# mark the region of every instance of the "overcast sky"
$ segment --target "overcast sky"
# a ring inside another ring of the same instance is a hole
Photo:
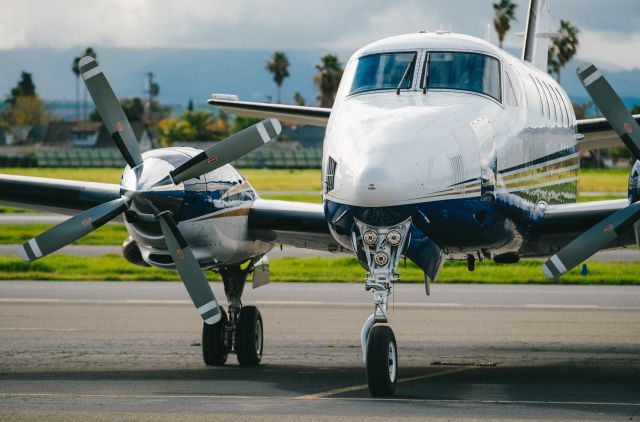
[[[0,49],[39,47],[66,49],[72,47],[83,48],[87,46],[261,49],[322,49],[340,51],[354,51],[366,43],[388,36],[420,30],[435,30],[443,23],[449,24],[453,31],[483,37],[486,25],[492,18],[491,0],[212,0],[0,0]],[[640,1],[633,0],[551,0],[552,29],[556,28],[560,19],[568,19],[581,30],[580,45],[577,57],[624,69],[640,68]],[[506,41],[507,46],[519,47],[522,40],[513,34],[523,30],[527,0],[518,0],[517,19]]]

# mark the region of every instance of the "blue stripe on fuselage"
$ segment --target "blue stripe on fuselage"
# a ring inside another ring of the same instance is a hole
[[[326,220],[332,232],[343,246],[351,248],[351,234],[354,218],[374,226],[388,226],[396,224],[411,217],[414,226],[448,252],[474,252],[480,249],[502,248],[506,245],[513,244],[517,237],[525,237],[527,229],[534,223],[537,217],[534,204],[512,194],[499,194],[495,202],[484,202],[477,198],[463,198],[384,207],[358,207],[325,200],[324,205]]]

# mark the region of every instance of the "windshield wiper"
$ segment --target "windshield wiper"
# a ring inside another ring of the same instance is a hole
[[[429,76],[429,63],[430,53],[427,53],[425,60],[425,67],[423,85],[423,96],[425,93],[426,95]]]
[[[415,52],[411,61],[405,70],[405,71],[396,89],[396,94],[399,95],[400,93],[401,87],[410,72],[410,70],[414,67],[416,60],[417,56],[417,52]]]

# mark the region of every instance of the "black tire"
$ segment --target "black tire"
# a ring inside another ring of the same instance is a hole
[[[226,312],[221,307],[221,320],[214,325],[203,324],[202,339],[202,350],[204,363],[209,366],[221,366],[226,363],[228,356],[228,348],[225,339],[228,320]]]
[[[397,380],[398,365],[397,356],[397,347],[395,337],[392,330],[389,326],[377,325],[372,328],[369,337],[367,348],[366,365],[369,391],[374,396],[390,396],[394,394]]]
[[[253,306],[246,306],[241,309],[236,328],[236,332],[235,347],[238,361],[241,366],[254,366],[259,364],[262,358],[263,346],[263,324],[261,315],[257,308]]]

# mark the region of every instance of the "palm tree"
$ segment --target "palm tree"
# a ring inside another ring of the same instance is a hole
[[[499,47],[502,48],[505,35],[510,30],[510,22],[516,20],[514,14],[517,5],[510,0],[501,0],[498,2],[493,4],[493,8],[495,12],[495,17],[493,21],[494,27],[497,33],[499,42]]]
[[[558,82],[560,82],[560,70],[575,56],[579,42],[578,39],[578,35],[580,31],[576,27],[572,25],[570,21],[561,20],[559,29],[557,31],[561,36],[553,38],[551,50],[551,55],[553,59],[555,67],[554,70],[557,75]]]
[[[280,51],[276,51],[271,58],[266,64],[266,68],[269,72],[273,74],[274,81],[277,87],[277,103],[281,103],[281,87],[285,78],[289,76],[288,68],[289,64],[288,58],[284,52]]]
[[[80,73],[79,62],[81,58],[80,56],[76,56],[73,60],[72,67],[72,71],[76,78],[76,84],[75,89],[76,99],[75,103],[76,115],[76,119],[79,120],[80,118],[80,114],[79,101],[80,103],[79,94],[79,83]]]
[[[86,94],[87,92],[85,88],[83,91],[83,120],[87,120],[88,117],[87,112],[87,101]],[[84,52],[83,57],[85,56],[89,56],[95,59],[96,59],[97,55],[92,47],[87,47]]]
[[[318,97],[321,107],[332,107],[335,100],[335,96],[343,73],[343,69],[341,64],[336,56],[328,54],[321,58],[321,64],[316,65],[317,72],[314,78],[314,82],[320,93]]]

